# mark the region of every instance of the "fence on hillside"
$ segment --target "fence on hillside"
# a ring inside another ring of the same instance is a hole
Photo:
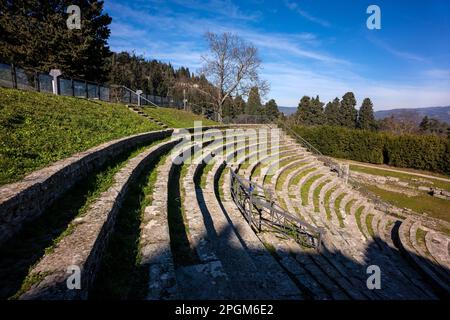
[[[129,104],[138,104],[138,97],[137,93],[123,86],[107,85],[75,78],[62,76],[57,78],[58,83],[57,86],[59,95],[76,97],[90,99],[95,99],[110,102]],[[6,87],[32,91],[53,93],[53,77],[47,73],[41,72],[34,69],[21,68],[10,64],[0,63],[0,87]],[[175,101],[172,97],[165,97],[148,94],[144,92],[140,95],[141,99],[141,105],[145,105],[150,106],[155,105],[165,107],[172,107],[179,108],[183,107],[183,102],[179,101]]]

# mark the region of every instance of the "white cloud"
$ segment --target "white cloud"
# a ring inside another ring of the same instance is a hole
[[[304,18],[310,21],[318,24],[324,27],[331,27],[331,24],[327,21],[321,18],[317,17],[313,15],[301,8],[300,7],[296,2],[286,1],[285,2],[286,6],[291,10],[297,13]]]
[[[320,95],[321,100],[325,102],[341,96],[348,91],[354,91],[360,104],[365,97],[371,97],[376,110],[398,107],[420,107],[434,105],[448,105],[450,101],[450,70],[435,68],[424,70],[418,68],[408,80],[409,86],[406,82],[380,81],[374,78],[363,77],[359,74],[363,68],[352,62],[321,49],[325,40],[312,33],[303,33],[285,34],[262,31],[247,25],[245,20],[238,16],[242,12],[235,6],[233,18],[215,17],[211,18],[199,17],[186,12],[176,13],[166,8],[155,10],[137,10],[114,1],[107,1],[108,12],[114,17],[110,44],[113,50],[121,50],[134,51],[147,57],[170,62],[176,66],[186,66],[195,72],[201,65],[201,56],[207,50],[203,35],[206,31],[223,32],[228,31],[238,34],[259,48],[263,61],[262,77],[268,80],[271,85],[270,98],[274,97],[279,105],[296,106],[302,95]],[[427,64],[427,59],[412,53],[396,49],[382,41],[369,39],[389,53],[420,65]],[[205,4],[205,10],[211,10],[216,6],[223,4],[225,8],[234,4],[227,0],[215,0]],[[199,0],[184,6],[200,6]]]
[[[415,62],[426,62],[429,61],[425,58],[413,53],[397,49],[392,46],[384,41],[377,39],[369,37],[367,39],[374,44],[379,47],[383,49],[393,55],[405,60],[407,60]]]
[[[375,110],[380,110],[394,108],[410,108],[431,106],[438,105],[448,105],[450,100],[450,92],[447,85],[440,82],[426,83],[427,79],[422,83],[414,85],[403,85],[395,83],[385,82],[379,82],[368,79],[361,78],[357,79],[353,78],[325,75],[316,71],[311,71],[302,66],[296,66],[284,64],[267,64],[264,70],[264,76],[271,82],[271,96],[276,97],[277,103],[282,106],[296,106],[303,95],[307,95],[312,96],[319,95],[322,101],[327,102],[337,97],[341,97],[345,92],[350,91],[354,92],[356,96],[359,105],[365,97],[370,97],[373,101]]]

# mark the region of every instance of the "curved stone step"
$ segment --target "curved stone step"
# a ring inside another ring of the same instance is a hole
[[[184,293],[186,298],[191,299],[230,299],[239,297],[240,291],[234,289],[232,285],[235,281],[234,274],[229,274],[234,270],[226,267],[229,260],[222,260],[223,255],[218,255],[217,239],[214,229],[209,220],[205,220],[204,216],[205,212],[204,207],[204,203],[199,203],[198,199],[199,195],[195,183],[200,167],[203,166],[203,159],[211,158],[213,154],[221,154],[223,150],[238,143],[235,139],[231,142],[217,144],[213,143],[202,149],[201,154],[195,155],[193,160],[189,163],[186,175],[184,178],[183,185],[185,196],[182,200],[184,211],[189,229],[190,239],[191,246],[195,249],[200,260],[200,264],[179,268],[177,271],[177,277]],[[239,136],[238,139],[245,141],[246,136]],[[191,289],[195,286],[195,290]]]
[[[435,260],[440,266],[441,268],[445,269],[450,270],[450,238],[437,232],[433,230],[429,230],[425,237],[426,246],[428,250]]]
[[[130,184],[134,182],[140,174],[145,165],[171,148],[179,141],[171,141],[161,143],[142,152],[128,161],[124,167],[120,169],[114,177],[114,184],[99,196],[89,207],[86,213],[74,220],[71,224],[71,231],[58,242],[51,251],[46,253],[32,269],[29,274],[29,279],[38,279],[18,298],[23,299],[86,299],[98,269],[104,251],[114,226],[116,216],[128,190]],[[71,274],[68,270],[75,266],[80,269],[81,289],[77,290],[70,290],[65,283]]]
[[[287,174],[287,172],[303,166],[307,163],[313,158],[309,156],[307,156],[291,162],[279,168],[272,177],[270,182],[272,186],[276,189],[277,184],[278,185],[279,181],[282,176]]]
[[[394,239],[392,237],[393,229],[397,223],[396,220],[386,215],[381,214],[378,225],[378,230],[377,234],[380,238],[384,248],[384,250],[389,257],[389,261],[394,272],[396,272],[398,278],[402,279],[402,282],[410,284],[410,289],[418,298],[427,297],[430,299],[436,299],[436,297],[427,286],[424,286],[424,281],[411,267],[403,258],[394,243]]]
[[[302,194],[302,190],[304,190],[305,184],[308,180],[318,175],[324,174],[327,171],[320,169],[322,168],[314,168],[316,169],[303,175],[295,187],[295,189],[299,190],[300,191],[296,194],[296,198],[298,199],[300,205],[307,208],[309,210],[311,210],[311,206],[303,202],[301,195]]]
[[[261,172],[259,178],[260,183],[262,186],[267,185],[271,186],[271,182],[272,178],[277,172],[280,168],[280,164],[286,162],[289,164],[303,158],[306,154],[296,152],[293,155],[289,155],[285,157],[278,157],[278,158],[271,161],[270,164],[261,169]],[[269,177],[267,184],[266,182],[266,178]]]
[[[245,177],[246,179],[251,180],[254,172],[258,166],[263,166],[267,163],[270,162],[270,159],[290,154],[296,152],[295,145],[290,145],[292,146],[288,146],[288,149],[267,155],[257,160],[248,168],[246,169],[247,173]]]
[[[58,161],[47,167],[36,171],[28,175],[22,181],[0,187],[0,244],[16,234],[22,227],[26,223],[35,219],[57,199],[63,194],[74,186],[77,182],[86,177],[97,168],[101,167],[104,163],[137,146],[147,144],[168,137],[172,134],[173,130],[165,130],[139,134],[107,142],[100,145]]]
[[[172,179],[174,171],[174,158],[183,156],[189,150],[193,147],[193,143],[189,143],[172,150],[172,156],[167,158],[165,162],[157,168],[157,178],[155,182],[152,196],[153,200],[151,205],[145,208],[142,218],[139,244],[141,259],[141,265],[148,269],[149,281],[146,299],[153,300],[169,300],[181,298],[176,279],[175,268],[171,248],[167,205],[169,200],[168,196],[169,181]]]
[[[410,229],[415,220],[408,218],[402,222],[398,230],[399,248],[405,256],[412,264],[416,268],[421,271],[423,275],[427,278],[430,284],[434,287],[438,294],[444,297],[448,298],[450,292],[450,288],[448,284],[443,281],[421,260],[419,254],[415,251],[410,242]]]
[[[312,204],[312,208],[314,212],[319,212],[320,214],[320,207],[324,205],[321,203],[320,198],[320,193],[322,189],[327,183],[331,182],[332,175],[331,177],[327,174],[325,174],[325,175],[314,181],[311,185],[308,194],[308,203]],[[318,205],[317,209],[314,203],[315,203],[315,199],[314,195],[318,192],[318,197],[317,201]],[[320,190],[318,190],[319,188],[320,186]]]
[[[450,284],[450,279],[448,271],[446,268],[444,270],[440,268],[438,262],[434,260],[433,256],[429,253],[424,238],[424,242],[422,245],[417,239],[418,229],[427,229],[423,232],[428,232],[428,229],[423,227],[419,221],[415,221],[410,228],[410,239],[412,246],[422,259],[427,266],[431,270],[438,276],[444,280],[445,282]]]
[[[238,216],[239,212],[230,213],[235,210],[225,210],[225,206],[218,201],[218,195],[215,191],[220,175],[226,167],[223,159],[218,158],[212,169],[208,174],[207,185],[202,191],[204,195],[204,203],[207,208],[207,212],[212,222],[217,234],[218,247],[224,260],[228,262],[223,264],[231,270],[228,273],[233,283],[233,290],[237,291],[236,296],[241,299],[271,299],[294,298],[301,298],[298,293],[292,292],[286,296],[286,288],[279,288],[279,278],[283,277],[285,283],[289,283],[288,279],[282,276],[283,272],[277,265],[276,261],[269,254],[264,247],[254,235],[249,225]],[[260,264],[261,256],[265,256],[264,260],[271,262],[263,265]],[[274,278],[272,274],[279,274]],[[236,217],[240,218],[238,222]]]

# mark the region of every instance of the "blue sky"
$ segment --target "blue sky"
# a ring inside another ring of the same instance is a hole
[[[376,110],[400,108],[450,105],[450,1],[442,0],[412,1],[408,0],[383,1],[347,0],[341,1],[319,0],[281,0],[277,1],[257,0],[240,1],[234,0],[168,0],[129,1],[105,0],[105,10],[113,19],[109,43],[113,51],[134,51],[148,58],[169,62],[176,66],[188,66],[194,73],[201,67],[201,56],[207,53],[207,46],[203,36],[205,32],[233,32],[254,44],[258,49],[263,62],[262,77],[270,82],[271,90],[266,98],[275,98],[280,106],[296,106],[302,95],[319,95],[322,101],[326,102],[349,91],[354,91],[359,105],[364,97],[371,97]],[[367,15],[366,10],[370,4],[377,4],[381,10],[381,30],[369,30],[366,26]]]

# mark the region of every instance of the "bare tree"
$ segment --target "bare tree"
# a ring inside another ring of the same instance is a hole
[[[392,132],[396,134],[404,134],[419,133],[419,127],[418,123],[420,122],[420,118],[419,114],[415,111],[401,110],[380,121],[380,130]]]
[[[208,32],[205,36],[208,42],[210,52],[208,56],[202,56],[204,63],[203,67],[201,71],[214,86],[206,88],[198,87],[197,89],[211,98],[213,102],[220,121],[222,120],[223,110],[223,105],[227,99],[238,95],[247,96],[252,87],[258,87],[259,91],[263,94],[268,91],[268,83],[259,79],[259,71],[261,67],[261,61],[258,55],[258,51],[252,44],[248,43],[236,35],[230,33],[216,34]]]

